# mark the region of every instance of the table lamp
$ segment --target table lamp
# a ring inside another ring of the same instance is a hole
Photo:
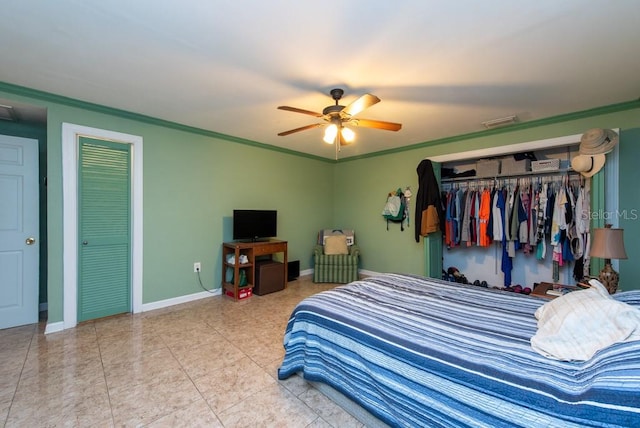
[[[624,247],[623,236],[623,229],[612,228],[610,224],[606,224],[604,228],[595,228],[592,232],[592,243],[590,251],[590,257],[596,257],[605,259],[605,265],[599,274],[599,281],[606,287],[610,294],[614,294],[617,290],[618,286],[619,276],[617,272],[611,267],[611,259],[627,259],[627,255]]]

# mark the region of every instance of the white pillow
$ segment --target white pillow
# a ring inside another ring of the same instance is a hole
[[[562,360],[588,360],[598,351],[616,343],[635,340],[640,340],[640,309],[611,298],[605,287],[598,280],[590,280],[591,288],[571,292],[555,299],[538,308],[535,315],[538,320],[538,330],[531,340],[531,346],[537,352],[546,357]]]

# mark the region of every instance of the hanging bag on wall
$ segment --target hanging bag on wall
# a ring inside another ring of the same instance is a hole
[[[400,223],[401,225],[401,231],[404,231],[404,222],[406,218],[406,206],[407,202],[404,194],[401,188],[398,188],[397,190],[388,194],[387,201],[382,212],[382,216],[387,220],[387,230],[389,230],[389,222]]]

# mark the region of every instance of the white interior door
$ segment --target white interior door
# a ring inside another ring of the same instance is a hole
[[[38,322],[39,278],[39,240],[38,147],[37,140],[0,135],[0,329]]]

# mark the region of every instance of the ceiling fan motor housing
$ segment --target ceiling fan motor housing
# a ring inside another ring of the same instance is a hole
[[[337,103],[342,97],[344,93],[344,90],[339,88],[335,88],[331,90],[330,93],[332,97],[336,102],[337,105]]]
[[[346,106],[339,105],[335,104],[337,105],[332,105],[327,107],[323,109],[323,115],[327,115],[331,116],[338,115],[345,107]]]
[[[339,88],[335,88],[330,91],[331,96],[335,101],[335,105],[329,106],[323,109],[323,115],[333,117],[331,118],[338,116],[339,114],[345,107],[338,104],[339,101],[342,97],[344,93],[344,90]]]

